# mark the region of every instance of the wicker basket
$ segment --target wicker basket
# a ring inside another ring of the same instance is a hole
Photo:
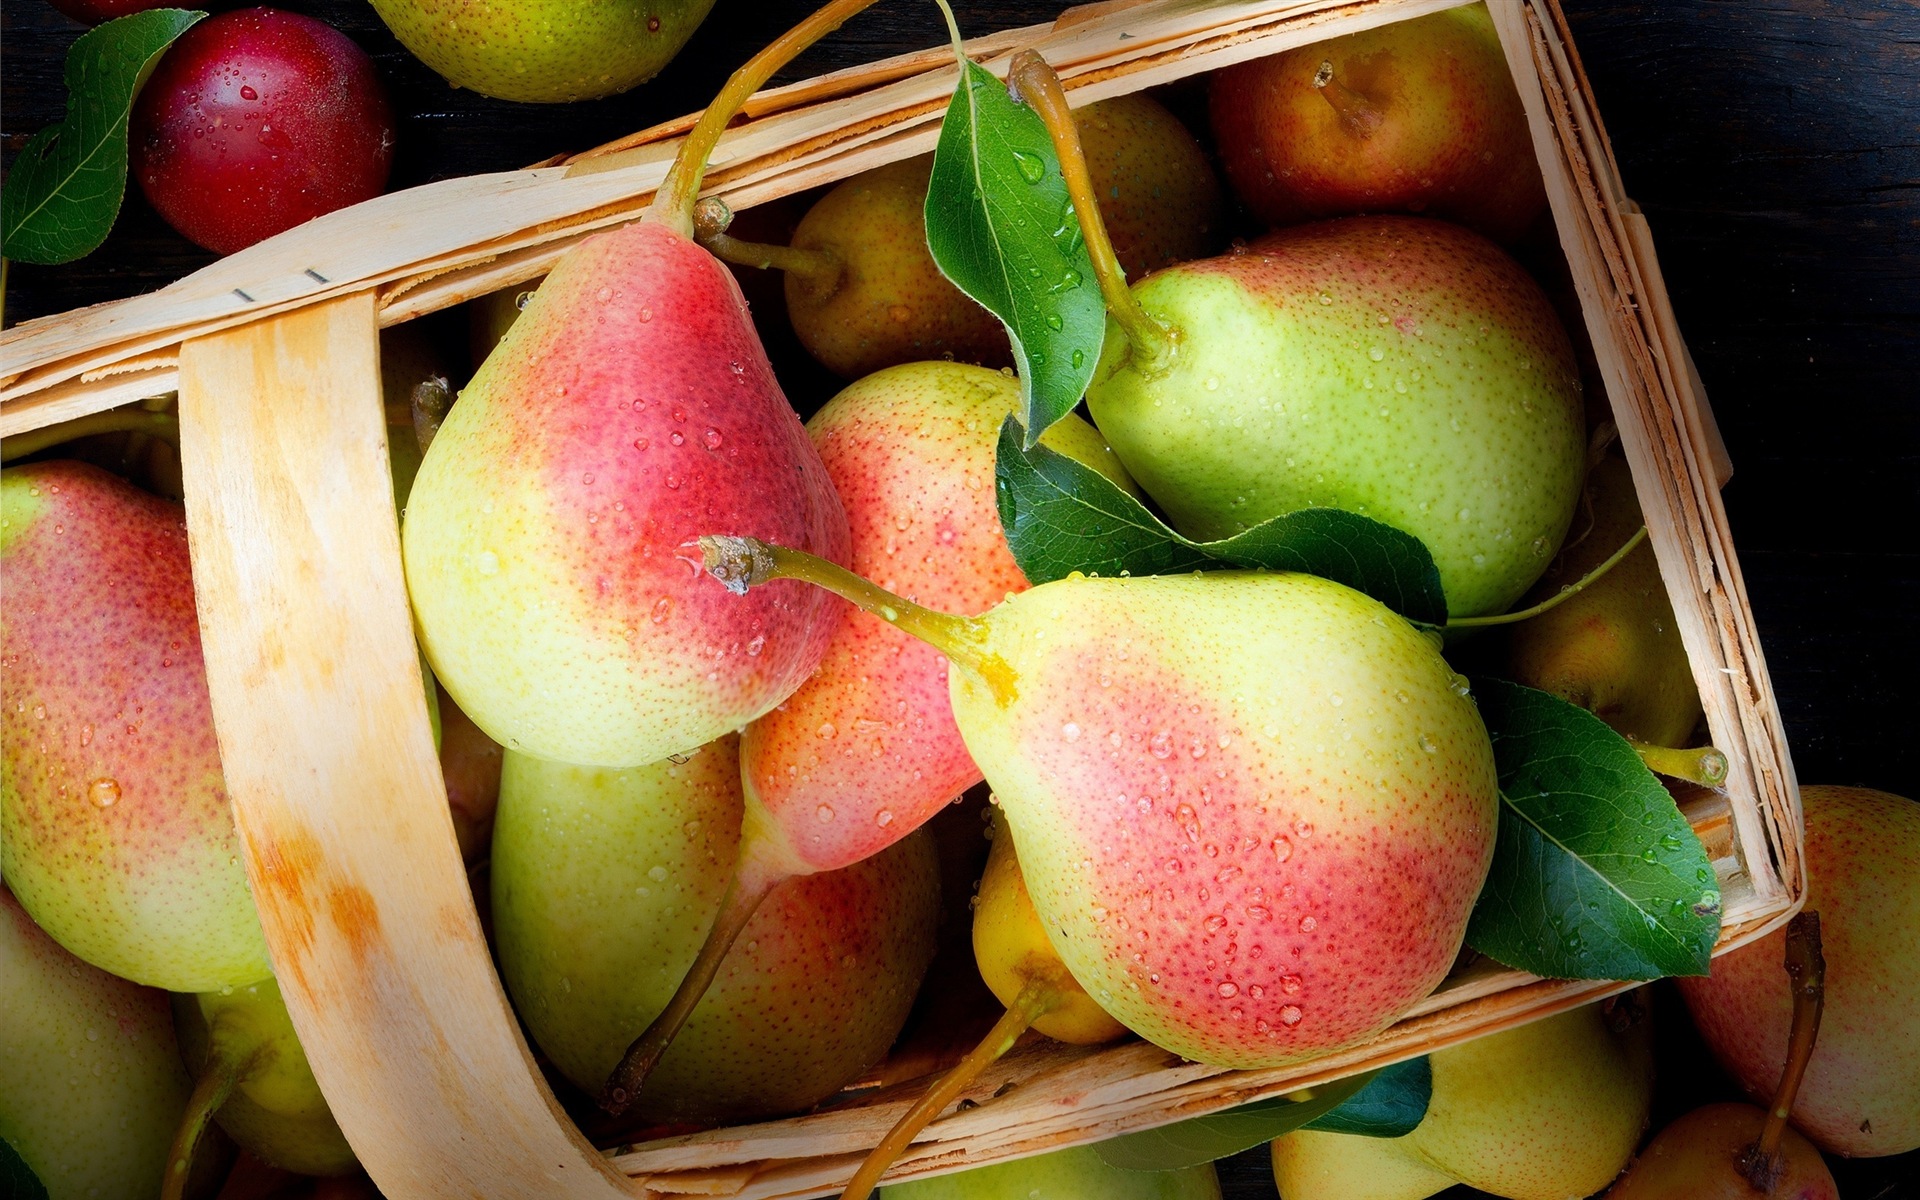
[[[13,434],[177,389],[193,570],[219,743],[254,893],[290,1011],[338,1120],[375,1181],[394,1199],[711,1195],[765,1198],[832,1195],[909,1100],[896,1090],[801,1117],[596,1151],[565,1116],[538,1072],[491,963],[457,850],[421,694],[385,456],[377,329],[537,276],[583,235],[636,217],[661,179],[690,118],[544,168],[436,182],[337,212],[220,261],[157,293],[31,322],[1,336],[0,434]],[[1718,492],[1730,468],[1666,297],[1646,224],[1628,198],[1555,0],[1489,0],[1532,131],[1563,249],[1716,744],[1730,755],[1728,784],[1684,805],[1721,878],[1724,952],[1784,922],[1804,895],[1798,791]],[[896,1167],[896,1179],[1031,1154],[1214,1111],[1403,1059],[1584,1003],[1628,985],[1544,980],[1484,965],[1458,973],[1391,1030],[1363,1045],[1292,1068],[1233,1072],[1186,1062],[1141,1041],[1088,1049],[1036,1043],[994,1066],[967,1094],[976,1102],[932,1124]],[[1451,7],[1458,0],[1116,0],[971,43],[970,53],[1003,73],[1012,49],[1037,46],[1056,67],[1076,104],[1139,90],[1298,45]],[[954,80],[949,50],[938,48],[762,93],[716,152],[708,187],[739,209],[931,149]]]

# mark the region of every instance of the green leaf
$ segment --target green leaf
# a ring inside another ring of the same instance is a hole
[[[1384,1138],[1401,1137],[1411,1132],[1425,1116],[1432,1094],[1431,1063],[1426,1055],[1380,1069],[1358,1091],[1327,1113],[1304,1124],[1302,1129]]]
[[[1299,1101],[1279,1097],[1116,1138],[1095,1145],[1099,1155],[1112,1166],[1136,1170],[1170,1170],[1201,1165],[1249,1149],[1327,1115],[1363,1089],[1378,1072],[1353,1076],[1313,1090],[1312,1098]]]
[[[1024,424],[1028,446],[1080,401],[1098,360],[1106,327],[1105,308],[1050,137],[1037,114],[1011,96],[1007,87],[986,70],[962,58],[961,78],[945,116],[934,158],[925,210],[928,244],[936,264],[957,287],[999,317],[1008,329],[1020,373]]]
[[[1508,966],[1549,978],[1632,979],[1705,974],[1720,924],[1721,897],[1707,853],[1670,796],[1624,738],[1594,715],[1549,693],[1500,680],[1480,679],[1472,687],[1492,740],[1502,799],[1493,867],[1468,926],[1468,945]]]
[[[82,35],[69,50],[64,71],[69,96],[64,120],[35,134],[18,155],[0,193],[0,242],[7,258],[39,264],[66,263],[90,253],[105,239],[120,208],[125,189],[128,155],[128,122],[133,101],[167,46],[206,14],[178,9],[154,9],[109,21]]]
[[[0,1138],[0,1200],[48,1200],[49,1193],[30,1166],[23,1160],[7,1140]]]
[[[1231,538],[1205,544],[1185,538],[1159,520],[1142,503],[1097,472],[1044,446],[1026,448],[1011,417],[1002,429],[996,454],[997,504],[1008,544],[1027,578],[1037,584],[1080,571],[1105,575],[1153,575],[1232,567],[1306,572],[1329,578],[1366,593],[1414,621],[1437,625],[1446,619],[1445,600],[1432,556],[1417,538],[1375,520],[1337,509],[1307,509],[1276,517]]]

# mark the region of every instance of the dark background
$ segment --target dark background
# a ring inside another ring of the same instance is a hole
[[[1920,796],[1920,708],[1909,693],[1920,658],[1920,483],[1920,7],[1907,0],[1562,0],[1631,192],[1650,217],[1671,294],[1737,469],[1725,497],[1753,609],[1803,782],[1859,784]],[[731,70],[811,6],[794,0],[719,0],[717,13],[659,78],[626,95],[568,106],[520,106],[453,89],[403,50],[365,4],[349,0],[282,0],[347,32],[375,57],[402,119],[392,186],[515,167],[598,144],[703,105]],[[171,232],[133,188],[109,242],[77,264],[12,268],[6,314],[15,321],[153,289],[212,259]],[[64,51],[81,29],[38,0],[0,2],[0,130],[8,163],[29,135],[61,114]],[[895,3],[857,18],[776,77],[782,82],[945,41],[934,6]],[[1731,1090],[1679,1021],[1664,1022],[1658,1121]],[[1920,1197],[1919,1154],[1834,1165],[1846,1200]],[[1061,4],[960,0],[962,31],[971,36],[1052,18]],[[1248,1154],[1222,1165],[1230,1200],[1274,1194],[1264,1155]],[[818,377],[788,381],[797,401],[822,385]]]

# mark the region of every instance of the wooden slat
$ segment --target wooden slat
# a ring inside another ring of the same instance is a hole
[[[355,1151],[389,1197],[607,1198],[631,1195],[628,1184],[575,1133],[539,1077],[491,966],[459,855],[429,726],[406,600],[387,458],[373,295],[364,292],[186,343],[180,358],[181,446],[193,574],[218,742],[252,885],[284,996],[323,1091]]]

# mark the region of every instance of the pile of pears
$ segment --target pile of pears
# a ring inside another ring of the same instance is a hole
[[[1362,593],[1310,574],[1247,571],[1029,581],[1001,529],[994,447],[1024,406],[1006,330],[941,274],[926,246],[928,160],[910,159],[847,180],[778,218],[696,202],[709,150],[747,94],[863,0],[840,0],[745,66],[702,118],[642,219],[582,241],[543,278],[472,305],[473,370],[448,408],[467,339],[423,326],[382,338],[395,504],[451,817],[508,993],[563,1104],[600,1141],[802,1112],[875,1078],[918,1096],[852,1183],[857,1198],[1023,1036],[1092,1045],[1135,1035],[1196,1063],[1280,1067],[1364,1041],[1409,1012],[1453,971],[1492,855],[1499,799],[1492,747],[1454,653],[1504,659],[1507,675],[1580,703],[1638,742],[1685,745],[1702,717],[1657,567],[1644,546],[1548,616],[1472,640],[1417,627]],[[1037,439],[1208,541],[1308,507],[1344,508],[1415,534],[1432,552],[1452,618],[1494,615],[1582,576],[1641,524],[1630,475],[1584,393],[1562,317],[1514,254],[1539,254],[1546,199],[1490,17],[1477,4],[1239,65],[1192,89],[1100,101],[1051,132],[1093,182],[1078,216],[1105,274],[1111,329],[1084,404]],[[211,1196],[231,1170],[334,1177],[372,1194],[300,1048],[253,905],[214,736],[165,406],[39,438],[1,478],[0,1138],[51,1196]],[[1920,822],[1897,796],[1808,790],[1808,861],[1825,922],[1825,1031],[1816,1046],[1773,943],[1757,943],[1682,990],[1712,1050],[1755,1098],[1783,1101],[1807,1136],[1834,1153],[1890,1154],[1920,1146],[1920,1029],[1906,982],[1920,977]],[[1515,1200],[1592,1194],[1613,1183],[1643,1140],[1654,1081],[1643,992],[1434,1053],[1427,1117],[1398,1139],[1299,1131],[1271,1148],[1281,1196],[1420,1198],[1462,1181]],[[1088,1148],[882,1189],[894,1197],[1219,1197],[1214,1171],[1120,1172]],[[1696,1196],[1731,1153],[1785,1156],[1767,1187],[1822,1166],[1811,1146],[1735,1110],[1668,1130],[1618,1195]],[[891,1079],[882,1063],[896,1045],[934,1045],[941,1081]],[[980,997],[968,1050],[942,1029],[956,996]],[[948,810],[983,783],[993,796],[987,825]],[[436,8],[381,2],[398,32]],[[790,402],[783,379],[839,388]],[[1211,152],[1176,113],[1207,119]]]

